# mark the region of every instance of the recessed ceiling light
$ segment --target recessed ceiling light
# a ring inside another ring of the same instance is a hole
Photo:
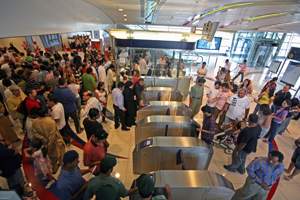
[[[124,21],[127,21],[127,18],[124,18]]]
[[[122,15],[125,17],[127,17],[127,14]]]
[[[119,8],[118,10],[119,12],[123,12],[125,10],[123,8]]]

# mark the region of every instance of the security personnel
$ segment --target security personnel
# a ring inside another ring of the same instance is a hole
[[[103,196],[109,197],[113,197],[112,198],[108,198],[113,200],[118,199],[121,197],[125,197],[137,190],[135,189],[127,190],[122,182],[118,179],[110,175],[112,174],[113,168],[117,163],[117,161],[115,157],[109,155],[105,155],[107,156],[101,161],[100,166],[100,174],[89,181],[84,197],[84,200],[90,200],[95,194],[97,199],[102,199]]]
[[[194,117],[199,111],[202,104],[203,95],[204,91],[204,83],[206,82],[205,78],[201,77],[198,77],[195,85],[191,87],[190,98],[190,107],[192,111],[192,117]]]

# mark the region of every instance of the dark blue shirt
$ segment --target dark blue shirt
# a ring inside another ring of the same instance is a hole
[[[79,168],[74,169],[76,170],[71,171],[67,171],[62,169],[59,177],[57,181],[51,187],[50,191],[51,191],[61,200],[67,200],[71,199],[72,195],[73,195],[82,187],[85,182],[85,180],[83,179]]]
[[[69,88],[65,87],[61,88],[59,87],[54,90],[54,96],[57,101],[63,104],[64,110],[65,113],[69,114],[75,112],[77,108],[76,107],[76,97]]]

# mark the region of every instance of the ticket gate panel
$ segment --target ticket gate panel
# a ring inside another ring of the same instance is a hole
[[[135,129],[135,144],[137,144],[142,141],[148,138],[148,137],[161,136],[197,136],[196,129],[199,125],[188,117],[180,116],[170,116],[156,115],[154,116],[149,116],[144,119],[137,122]]]
[[[144,173],[148,173],[154,171],[160,170],[191,169],[207,169],[209,165],[210,161],[212,157],[213,151],[212,147],[208,145],[202,141],[196,138],[188,137],[152,137],[145,140],[138,144],[135,148],[133,152],[133,172],[139,174]]]
[[[150,104],[145,107],[137,111],[137,122],[147,117],[147,116],[158,115],[170,115],[183,116],[190,117],[191,119],[192,114],[191,110],[188,106],[181,102],[169,101],[151,101],[148,103]]]
[[[153,177],[155,181],[155,188],[162,189],[166,184],[170,185],[172,196],[174,200],[179,200],[186,199],[188,193],[188,199],[191,200],[230,200],[234,193],[234,188],[231,182],[224,177],[216,173],[207,171],[191,170],[186,170],[182,171],[176,170],[161,170],[159,171],[153,172]]]

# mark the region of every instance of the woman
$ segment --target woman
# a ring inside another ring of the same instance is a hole
[[[96,90],[95,91],[95,96],[99,101],[101,103],[102,109],[102,121],[105,122],[106,114],[107,107],[108,95],[105,89],[105,83],[103,82],[99,82]]]
[[[205,77],[207,73],[206,64],[206,62],[203,62],[201,68],[199,68],[197,72],[198,78],[201,77]]]
[[[289,166],[288,169],[285,169],[285,172],[290,175],[283,177],[286,178],[284,179],[289,181],[290,179],[294,179],[292,178],[300,173],[300,139],[297,139],[295,142],[296,148],[293,153],[291,161]]]
[[[287,100],[283,101],[281,108],[277,109],[277,112],[276,110],[274,114],[273,112],[273,117],[270,128],[267,134],[264,138],[264,141],[267,141],[272,142],[276,136],[277,132],[277,130],[285,119],[288,114],[288,110],[291,105],[291,101],[290,100]]]
[[[140,78],[140,74],[138,70],[134,70],[133,72],[132,81],[133,85],[134,85],[138,82],[141,77]]]
[[[255,114],[260,110],[260,106],[263,105],[270,105],[272,101],[272,96],[270,96],[269,88],[267,88],[260,94],[259,94],[258,98],[254,100],[257,103],[255,108],[253,112]]]
[[[260,136],[260,138],[263,138],[268,132],[270,128],[272,120],[272,112],[268,104],[264,104],[260,105],[260,110],[258,112],[258,123],[262,129]]]
[[[134,86],[132,82],[131,81],[127,81],[125,85],[124,92],[123,90],[124,100],[124,106],[126,109],[125,117],[126,123],[127,126],[130,127],[133,125],[135,125],[135,121],[137,106],[135,98],[135,94],[133,88]]]
[[[57,128],[56,122],[49,116],[46,116],[46,113],[41,111],[40,109],[33,108],[31,111],[31,116],[33,117],[32,124],[32,129],[31,131],[32,137],[41,140],[48,150],[50,160],[53,167],[53,172],[55,173],[58,169],[62,162],[63,155],[65,151],[65,144],[62,137],[59,132]]]
[[[241,85],[240,84],[240,88],[244,88],[246,90],[246,94],[249,95],[251,95],[253,91],[253,88],[252,83],[250,79],[245,79]]]

